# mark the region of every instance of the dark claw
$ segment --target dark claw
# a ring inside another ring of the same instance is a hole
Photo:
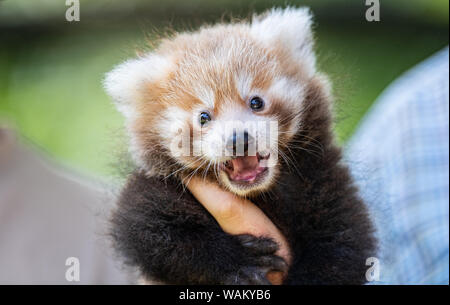
[[[272,254],[276,252],[279,248],[278,244],[271,239],[269,238],[265,238],[261,237],[259,238],[252,235],[246,234],[237,236],[238,238],[241,242],[243,246],[247,248],[248,251],[254,254]]]
[[[225,284],[230,285],[271,285],[270,281],[266,277],[266,273],[264,268],[260,268],[252,266],[244,267],[239,270],[236,275],[230,277],[226,280]]]
[[[249,280],[249,284],[252,285],[271,285],[270,281],[266,278],[266,272],[262,272],[256,268],[251,268],[251,267],[246,270],[248,270],[247,277]]]
[[[263,256],[259,257],[257,261],[255,262],[258,266],[267,267],[268,271],[275,271],[286,272],[288,268],[286,261],[282,258],[276,255],[266,255],[268,256]]]
[[[236,285],[236,284],[243,285],[271,285],[270,281],[268,280],[266,276],[268,272],[273,271],[287,272],[288,266],[284,259],[274,254],[279,248],[278,244],[270,238],[258,237],[251,235],[245,234],[243,235],[236,236],[244,247],[247,255],[246,261],[240,269],[234,274],[229,275],[225,280],[225,284]]]

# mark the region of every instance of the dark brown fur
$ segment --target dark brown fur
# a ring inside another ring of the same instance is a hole
[[[365,283],[366,259],[375,254],[375,240],[373,236],[373,228],[365,207],[358,195],[347,168],[341,161],[341,151],[332,140],[330,102],[320,78],[313,78],[308,85],[308,92],[302,116],[302,128],[293,140],[301,146],[284,152],[294,160],[295,165],[282,163],[280,174],[274,187],[252,199],[284,234],[289,243],[294,258],[284,284],[361,284]],[[282,269],[278,257],[273,256],[277,246],[269,239],[246,236],[233,236],[223,232],[214,219],[192,195],[181,187],[179,180],[173,177],[165,180],[161,177],[147,177],[143,172],[137,171],[130,176],[122,192],[112,219],[112,233],[118,249],[131,265],[138,267],[145,278],[173,284],[265,284],[264,271]]]

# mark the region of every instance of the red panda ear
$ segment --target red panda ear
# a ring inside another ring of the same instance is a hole
[[[107,93],[111,96],[115,103],[118,110],[128,119],[134,117],[135,113],[135,103],[140,100],[142,96],[141,91],[144,85],[162,78],[167,74],[170,68],[170,60],[160,55],[150,53],[138,58],[125,61],[125,62],[117,66],[111,71],[107,73],[103,82],[104,87]]]
[[[291,53],[294,58],[306,68],[309,75],[313,76],[316,71],[316,61],[313,49],[312,16],[308,8],[297,8],[289,7],[284,9],[278,8],[272,9],[261,15],[254,16],[250,25],[250,31],[253,37],[264,43],[267,47],[280,46],[287,48]]]

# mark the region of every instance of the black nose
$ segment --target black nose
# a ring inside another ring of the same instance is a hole
[[[231,151],[232,149],[234,154],[238,152],[247,152],[249,144],[253,143],[253,137],[249,135],[247,131],[242,132],[238,132],[234,131],[233,134],[229,140],[227,144],[227,148]]]

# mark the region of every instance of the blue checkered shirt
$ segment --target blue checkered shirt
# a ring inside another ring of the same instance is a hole
[[[376,226],[379,243],[378,253],[380,278],[377,284],[449,284],[449,51],[448,47],[411,70],[396,81],[384,92],[371,108],[347,146],[346,159],[351,169]]]

